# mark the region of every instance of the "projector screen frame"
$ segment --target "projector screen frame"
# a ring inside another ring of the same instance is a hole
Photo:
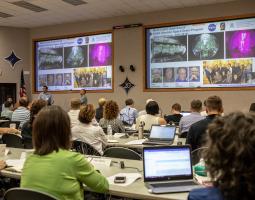
[[[242,19],[255,18],[255,13],[248,13],[250,14],[237,15],[209,18],[200,19],[188,20],[178,21],[163,23],[156,24],[146,25],[143,26],[143,47],[142,51],[143,57],[143,91],[146,92],[174,92],[195,91],[234,91],[251,90],[255,90],[255,86],[253,87],[208,87],[186,88],[148,88],[147,85],[147,38],[146,31],[147,29],[158,28],[177,26],[188,25],[189,25],[212,22],[225,21]]]
[[[38,94],[42,91],[37,91],[36,84],[36,72],[37,74],[36,67],[36,44],[37,42],[53,40],[66,39],[78,37],[90,36],[104,34],[111,34],[112,38],[111,46],[112,52],[112,60],[111,58],[112,66],[112,89],[103,90],[105,89],[99,90],[86,90],[87,93],[113,93],[114,91],[114,44],[114,31],[110,29],[110,30],[99,31],[91,32],[79,33],[63,35],[53,36],[38,38],[33,38],[32,41],[32,94]],[[75,93],[79,93],[80,90],[51,90],[50,92],[54,94],[58,94]]]

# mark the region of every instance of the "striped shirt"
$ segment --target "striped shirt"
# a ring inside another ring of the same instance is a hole
[[[182,117],[179,123],[179,132],[181,133],[188,132],[190,127],[191,127],[191,125],[205,118],[205,117],[200,115],[200,113],[196,112],[192,112],[191,114],[186,116]]]
[[[27,108],[23,107],[19,106],[21,107],[19,107],[14,111],[12,115],[12,119],[10,120],[15,121],[19,121],[21,122],[19,127],[22,128],[23,124],[27,121],[30,120],[30,112]]]
[[[111,125],[113,133],[124,133],[125,131],[124,125],[123,124],[121,120],[119,119],[117,119],[107,120],[103,118],[99,121],[99,127],[100,125],[103,129],[107,129],[108,125]]]

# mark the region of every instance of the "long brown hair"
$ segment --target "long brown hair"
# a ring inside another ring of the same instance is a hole
[[[59,106],[47,106],[42,109],[38,114],[34,121],[33,126],[33,145],[35,148],[35,154],[42,155],[46,155],[54,151],[58,151],[60,148],[68,150],[70,147],[71,134],[70,121],[68,114]]]
[[[235,112],[223,117],[216,118],[216,119],[208,128],[207,143],[208,149],[204,151],[204,156],[206,165],[215,187],[219,188],[223,195],[224,199],[230,200],[246,200],[255,199],[255,114],[250,113],[246,114],[239,112]]]

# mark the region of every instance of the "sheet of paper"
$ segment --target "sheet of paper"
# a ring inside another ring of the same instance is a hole
[[[107,179],[109,183],[109,184],[114,185],[123,186],[127,186],[131,184],[137,180],[138,179],[142,177],[143,176],[139,173],[119,173],[117,174],[116,174],[107,178]],[[114,183],[114,180],[116,176],[125,176],[126,178],[126,182],[124,183]]]
[[[118,140],[110,139],[108,139],[107,142],[110,143],[118,143]]]
[[[126,144],[133,145],[142,145],[142,143],[146,140],[148,139],[140,139],[138,140],[133,140],[126,143]]]
[[[90,163],[96,167],[99,165],[101,165],[105,166],[110,167],[111,163],[111,159],[99,158],[91,157],[89,157],[86,159],[90,162],[92,162]]]
[[[125,136],[125,133],[115,133],[114,136],[114,138],[119,138]]]
[[[8,170],[18,172],[22,172],[23,167],[25,160],[26,159],[8,159],[10,160],[6,160],[7,167],[6,170]]]

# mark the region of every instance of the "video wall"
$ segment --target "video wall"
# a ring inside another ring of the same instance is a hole
[[[173,26],[166,27],[148,28],[145,29],[146,39],[146,88],[151,89],[169,88],[173,89],[190,88],[208,88],[255,87],[255,18],[248,18],[244,19],[232,20],[196,24]]]
[[[112,57],[113,53],[112,48],[112,33],[107,33],[105,34],[101,34],[60,39],[39,41],[35,41],[35,77],[36,91],[42,91],[42,86],[47,85],[50,91],[73,90],[78,90],[82,89],[91,90],[112,90]]]

